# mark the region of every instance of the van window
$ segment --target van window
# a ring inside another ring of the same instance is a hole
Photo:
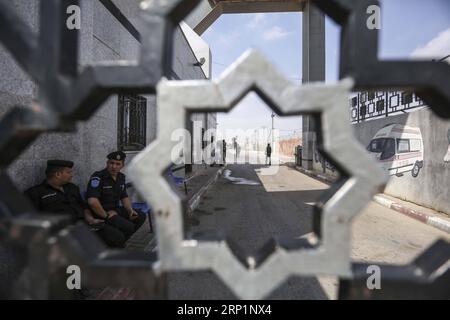
[[[413,152],[417,151],[421,151],[422,147],[422,145],[421,140],[417,139],[411,139],[410,142],[410,151]]]
[[[367,148],[368,151],[371,152],[377,153],[381,153],[380,158],[380,160],[385,160],[390,158],[394,156],[395,154],[395,140],[392,138],[377,138],[379,139],[374,139],[372,140]]]
[[[409,139],[397,139],[397,152],[400,153],[405,153],[410,152],[410,146]]]

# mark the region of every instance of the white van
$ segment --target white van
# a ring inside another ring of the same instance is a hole
[[[403,176],[403,173],[411,171],[412,177],[417,177],[421,168],[423,167],[423,161],[424,157],[423,150],[423,138],[419,127],[411,127],[398,124],[389,124],[378,131],[369,144],[367,150],[374,155],[384,169],[391,175]]]

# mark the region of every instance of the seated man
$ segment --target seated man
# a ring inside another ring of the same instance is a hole
[[[37,210],[52,213],[69,215],[74,223],[84,218],[89,225],[93,226],[99,236],[108,246],[115,247],[124,247],[125,241],[125,237],[123,233],[115,227],[104,224],[104,220],[95,219],[81,197],[79,188],[75,184],[71,183],[73,176],[73,162],[61,160],[51,160],[47,161],[46,178],[42,183],[27,190],[25,192]]]
[[[145,221],[146,217],[143,213],[135,211],[132,207],[131,201],[128,196],[126,188],[125,175],[120,172],[124,166],[126,156],[124,152],[119,151],[111,153],[107,157],[106,168],[100,171],[95,172],[91,177],[87,189],[87,195],[88,203],[93,212],[100,218],[106,219],[108,223],[118,228],[123,231],[127,239],[136,231],[140,228]]]

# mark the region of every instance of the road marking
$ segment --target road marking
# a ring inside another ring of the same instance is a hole
[[[234,177],[231,176],[231,170],[227,169],[228,170],[225,170],[223,175],[224,177],[225,178],[230,181],[234,184],[241,185],[261,185],[260,183],[256,181],[250,180],[244,178]]]

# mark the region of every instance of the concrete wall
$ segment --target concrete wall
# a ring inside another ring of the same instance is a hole
[[[203,68],[194,64],[198,62],[199,53],[194,52],[195,48],[194,46],[193,48],[187,38],[192,37],[192,33],[185,34],[186,30],[190,27],[184,24],[184,33],[179,26],[175,35],[175,52],[173,66],[174,78],[179,79],[196,79],[201,80],[206,79],[209,72],[205,72]],[[190,120],[197,123],[206,130],[217,127],[216,113],[196,113],[191,115]],[[191,167],[194,173],[204,167],[195,165]],[[176,172],[177,177],[185,174],[184,169]],[[201,144],[201,140],[196,142]],[[193,132],[190,133],[194,136]],[[202,53],[204,49],[202,48]]]
[[[442,120],[433,114],[427,107],[413,112],[359,123],[354,125],[355,134],[360,142],[366,147],[377,132],[383,127],[389,124],[398,124],[416,128],[420,128],[423,142],[424,155],[423,162],[423,167],[419,172],[418,177],[413,177],[411,172],[405,172],[402,176],[391,175],[385,193],[432,209],[450,214],[450,189],[448,185],[450,178],[450,122]],[[325,170],[320,162],[315,162],[315,170],[321,172],[333,175],[338,173],[325,163]]]
[[[358,138],[364,145],[368,145],[371,139],[378,129],[388,124],[396,123],[419,128],[422,135],[424,151],[424,165],[415,179],[410,172],[404,173],[402,177],[391,176],[390,180],[385,192],[393,196],[406,200],[440,211],[450,214],[450,188],[447,187],[450,180],[450,162],[443,161],[449,149],[449,140],[450,122],[442,120],[436,116],[427,108],[402,115],[390,117],[378,120],[363,122],[354,126]]]
[[[205,75],[201,67],[193,65],[198,62],[193,50],[183,32],[182,32],[180,27],[178,27],[175,33],[174,38],[174,52],[173,71],[175,75],[175,78],[182,79],[206,79]]]
[[[290,138],[287,138],[281,139],[275,143],[278,145],[278,150],[280,155],[284,156],[293,157],[295,156],[295,151],[297,146],[302,145],[302,139],[298,137],[294,137]]]

